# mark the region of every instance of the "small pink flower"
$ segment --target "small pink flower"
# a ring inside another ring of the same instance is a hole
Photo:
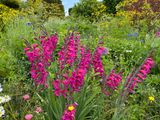
[[[27,94],[23,96],[23,100],[27,101],[27,100],[31,99],[30,98],[29,94]]]
[[[160,37],[160,31],[157,31],[156,34],[157,37]]]
[[[31,114],[26,114],[25,116],[25,120],[32,120],[33,115]]]
[[[38,113],[42,112],[43,111],[41,107],[36,107],[35,112]]]

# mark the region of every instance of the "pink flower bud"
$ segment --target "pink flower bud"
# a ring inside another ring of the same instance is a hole
[[[33,115],[31,114],[26,114],[25,116],[25,120],[32,120]]]
[[[27,100],[31,99],[30,98],[29,94],[27,94],[23,96],[23,100],[27,101]]]
[[[41,107],[36,107],[35,112],[38,113],[42,112],[43,111]]]

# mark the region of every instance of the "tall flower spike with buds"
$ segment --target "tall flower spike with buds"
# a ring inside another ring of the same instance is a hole
[[[73,94],[71,93],[75,92],[79,92],[79,91],[83,85],[84,83],[84,79],[88,69],[90,65],[91,59],[91,54],[90,50],[87,50],[83,47],[80,48],[81,52],[80,51],[81,55],[81,56],[79,64],[77,66],[73,71],[71,76],[69,78],[69,76],[64,74],[63,77],[66,79],[64,80],[54,80],[52,83],[52,84],[54,88],[54,94],[57,96],[59,96],[64,95],[62,96],[67,97],[67,93]]]
[[[151,69],[154,65],[154,62],[152,58],[150,57],[148,57],[140,67],[140,68],[137,72],[133,74],[133,73],[128,76],[127,78],[127,82],[125,86],[129,93],[132,93],[133,92],[135,87],[137,87],[138,83],[140,83],[144,81],[144,80],[147,76],[147,74],[149,74],[151,70]]]
[[[31,71],[30,69],[32,79],[33,79],[36,85],[41,85],[41,84],[45,86],[46,88],[47,86],[46,81],[48,74],[47,70],[46,69],[50,64],[51,61],[53,61],[52,58],[53,51],[55,50],[58,39],[57,35],[54,35],[50,37],[41,36],[40,39],[41,44],[40,45],[35,43],[31,46],[26,46],[28,47],[24,48],[26,56],[27,56],[31,64]]]
[[[77,57],[78,46],[79,42],[79,36],[74,36],[73,33],[70,37],[65,39],[65,42],[64,47],[63,45],[61,49],[58,53],[58,58],[59,56],[58,60],[60,67],[60,69],[64,69],[65,65],[69,65],[70,67],[72,66],[74,62]]]
[[[101,83],[100,81],[101,85],[101,89],[104,94],[108,96],[109,94],[110,96],[111,92],[115,90],[116,88],[117,90],[117,88],[121,82],[122,80],[122,75],[121,77],[122,73],[121,70],[119,73],[115,73],[115,72],[114,68],[107,77],[103,76]]]
[[[84,80],[85,76],[87,73],[87,71],[90,65],[91,59],[91,54],[90,50],[87,50],[83,47],[81,47],[81,57],[80,62],[77,68],[72,72],[72,76],[70,77],[70,81],[72,93],[74,91],[78,92],[83,85],[84,84]]]
[[[74,104],[68,105],[63,114],[61,120],[75,120],[76,106],[79,104],[76,103],[72,103]]]
[[[113,90],[117,89],[117,88],[121,82],[122,80],[121,72],[117,74],[116,74],[114,70],[113,69],[108,77],[107,76],[106,83],[105,82],[106,86]]]
[[[108,53],[106,48],[102,47],[97,47],[94,54],[92,63],[93,65],[93,66],[95,73],[96,73],[100,74],[98,75],[102,77],[103,73],[104,75],[104,70],[101,58],[103,54],[107,54]]]

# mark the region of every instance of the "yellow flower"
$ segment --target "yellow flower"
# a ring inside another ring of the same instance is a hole
[[[155,98],[153,96],[149,96],[148,98],[151,102],[155,101]]]
[[[68,108],[69,111],[71,111],[75,109],[76,108],[72,105],[71,104]]]

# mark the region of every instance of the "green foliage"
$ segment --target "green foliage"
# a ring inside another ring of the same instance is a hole
[[[5,25],[9,24],[7,23],[13,20],[11,19],[14,19],[18,14],[19,16],[19,11],[17,10],[12,9],[3,4],[0,3],[0,25],[1,23],[0,27],[0,31],[5,31]]]
[[[61,2],[52,2],[50,3],[49,1],[49,3],[45,1],[41,0],[38,0],[34,1],[30,0],[26,3],[27,5],[27,7],[22,10],[27,13],[29,15],[33,16],[33,15],[38,17],[38,18],[42,20],[42,22],[48,20],[48,18],[53,17],[62,17],[60,18],[64,17],[64,7]]]
[[[98,21],[103,14],[105,14],[106,8],[102,3],[97,1],[98,0],[82,0],[74,6],[71,11],[71,15],[75,16],[76,17],[82,16],[83,17],[88,19],[92,22],[94,21]]]
[[[33,114],[35,120],[49,120],[47,119],[59,120],[66,106],[66,99],[54,96],[51,80],[52,82],[55,78],[55,74],[58,70],[57,61],[57,53],[62,46],[64,37],[70,32],[80,32],[82,43],[89,48],[90,48],[93,53],[97,45],[98,41],[102,41],[104,46],[108,48],[109,55],[103,56],[102,59],[106,74],[117,64],[118,69],[123,68],[123,83],[125,82],[125,78],[133,67],[133,66],[138,67],[144,59],[151,48],[155,48],[155,52],[153,55],[155,62],[155,67],[153,68],[151,73],[145,81],[141,84],[139,84],[134,94],[130,94],[124,103],[117,105],[119,98],[118,98],[120,90],[124,86],[120,86],[112,95],[107,97],[102,94],[99,85],[99,79],[94,74],[92,68],[85,79],[85,85],[81,91],[73,95],[73,100],[78,103],[76,110],[76,120],[109,120],[113,119],[118,120],[118,119],[125,120],[144,120],[149,119],[158,120],[160,113],[160,84],[159,80],[160,66],[160,39],[154,35],[159,28],[160,20],[156,17],[158,8],[152,1],[148,0],[150,5],[146,4],[142,7],[144,11],[135,13],[133,9],[128,9],[131,2],[121,2],[117,7],[117,15],[106,15],[106,8],[108,13],[115,13],[115,5],[120,1],[115,1],[105,0],[110,6],[105,7],[102,3],[95,0],[81,0],[78,4],[74,6],[71,12],[73,16],[63,18],[64,14],[64,9],[60,0],[29,0],[28,3],[19,3],[20,9],[18,10],[11,9],[4,5],[0,4],[1,11],[0,12],[0,19],[3,24],[0,23],[3,31],[0,32],[0,79],[3,84],[4,92],[11,96],[12,101],[5,105],[6,115],[5,120],[24,120],[24,116],[29,113]],[[54,62],[48,70],[49,72],[48,81],[50,82],[48,89],[42,91],[40,87],[36,87],[31,79],[29,71],[30,65],[23,53],[24,39],[27,39],[31,43],[36,42],[33,38],[35,33],[37,38],[42,31],[42,29],[50,34],[57,32],[60,39],[55,52]],[[39,114],[34,112],[36,106],[43,106],[43,113]],[[29,93],[31,97],[27,102],[22,100],[22,96],[27,93]],[[20,17],[14,20],[13,18],[19,14],[19,11],[23,11],[27,17]],[[152,102],[149,98],[149,96],[155,99]],[[125,11],[121,8],[127,8]],[[134,5],[133,8],[137,8]],[[74,101],[68,101],[71,103]]]
[[[144,26],[142,25],[143,23],[149,28],[147,28],[149,32],[154,29],[156,24],[155,24],[157,20],[158,20],[160,16],[159,15],[159,7],[156,6],[160,3],[159,0],[153,0],[155,1],[149,0],[124,0],[124,1],[119,3],[116,8],[118,12],[117,11],[117,15],[122,17],[123,16],[131,20],[133,22],[134,26],[135,24],[141,26],[139,25]]]
[[[120,2],[124,0],[103,0],[104,5],[107,7],[107,12],[110,13],[116,14],[116,5]]]
[[[7,77],[7,76],[9,77],[10,75],[11,70],[12,72],[15,71],[15,65],[18,60],[18,59],[22,59],[23,50],[24,44],[24,40],[23,38],[27,39],[31,42],[33,38],[32,39],[33,33],[33,26],[28,26],[29,20],[25,18],[19,19],[21,18],[16,18],[14,22],[10,22],[6,27],[6,32],[2,34],[1,35],[0,43],[1,47],[1,52],[0,56],[2,59],[0,61],[1,65],[0,72],[0,76]]]
[[[1,3],[9,7],[9,8],[18,9],[21,7],[19,6],[20,0],[0,0],[0,4]]]

